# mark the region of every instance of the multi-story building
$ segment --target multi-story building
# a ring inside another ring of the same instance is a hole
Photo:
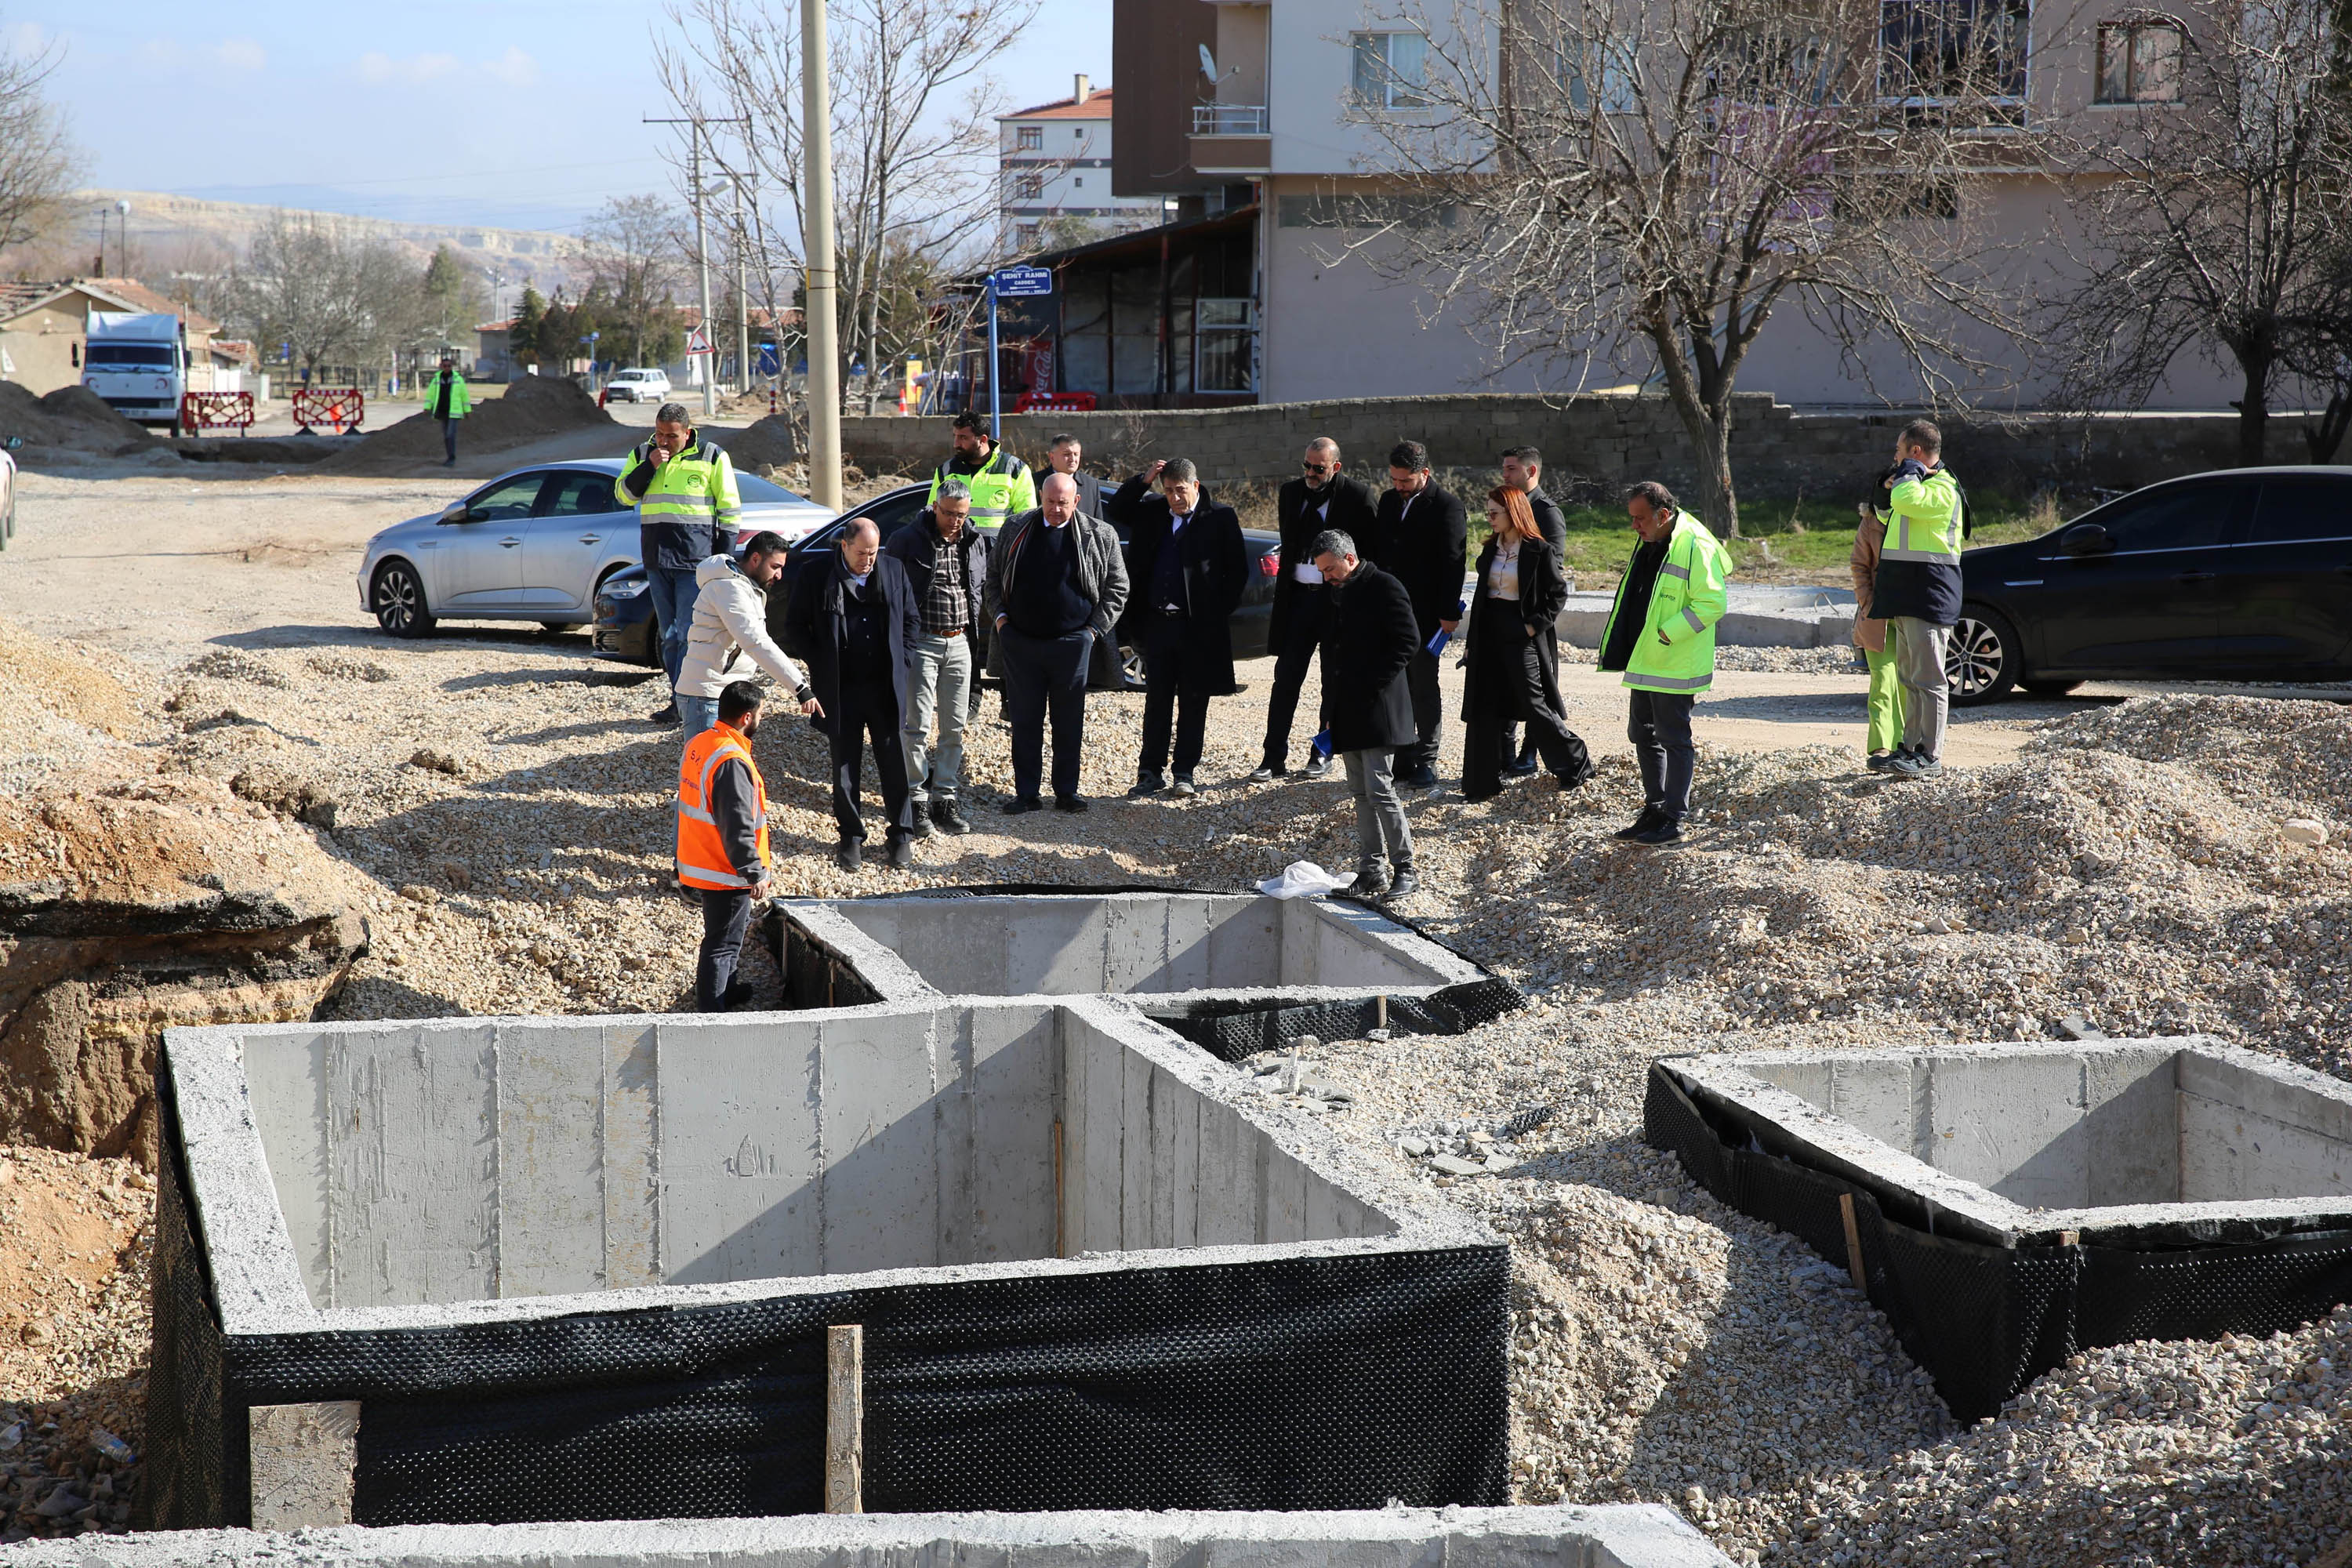
[[[1114,59],[1130,89],[1117,103],[1113,188],[1120,196],[1164,204],[1171,221],[1151,231],[1055,255],[1064,280],[1053,310],[1032,329],[1053,341],[1061,389],[1096,391],[1107,403],[1165,406],[1471,391],[1554,391],[1606,386],[1628,377],[1610,364],[1519,366],[1499,373],[1471,325],[1365,253],[1368,231],[1349,227],[1397,190],[1381,173],[1389,151],[1370,121],[1384,112],[1415,113],[1411,88],[1430,47],[1423,32],[1360,0],[1114,0]],[[2015,125],[2173,107],[2180,33],[2192,21],[2130,0],[2000,0],[1992,6],[2017,47]],[[1873,398],[1835,340],[1792,302],[1772,321],[1742,368],[1740,385],[1801,405],[1853,404]],[[2013,258],[2058,263],[2065,205],[2048,174],[1993,167],[1984,175],[1992,226]],[[2220,407],[2231,394],[2215,369],[2183,358],[2154,406]],[[1893,29],[1909,9],[1949,15],[1949,0],[1883,0]],[[1505,5],[1487,0],[1484,25],[1496,27]],[[1477,5],[1446,15],[1479,19]]]
[[[1093,89],[1087,75],[1076,75],[1072,97],[1000,116],[1000,249],[1010,255],[1070,246],[1160,223],[1163,216],[1162,199],[1156,195],[1119,197],[1112,192],[1113,89]]]

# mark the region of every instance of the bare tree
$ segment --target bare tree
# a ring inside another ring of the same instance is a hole
[[[312,216],[275,212],[257,227],[235,279],[232,315],[263,348],[286,343],[294,361],[314,374],[321,364],[369,362],[405,346],[437,324],[437,312],[425,294],[422,273],[397,248],[379,237],[357,234]]]
[[[2352,100],[2347,100],[2346,37],[2327,6],[2315,0],[2240,0],[2198,9],[2193,27],[2168,17],[2142,17],[2100,29],[2120,89],[2139,112],[2103,115],[2073,133],[2074,204],[2084,237],[2073,258],[2084,280],[2053,313],[2043,341],[2062,346],[2061,385],[2068,401],[2081,406],[2140,406],[2184,357],[2201,354],[2238,377],[2239,462],[2263,462],[2270,409],[2298,367],[2339,357],[2347,334],[2327,318],[2352,300],[2345,285],[2346,228],[2352,208]],[[2177,59],[2167,80],[2140,84],[2115,54],[2136,46],[2143,60]],[[2123,34],[2126,27],[2162,32],[2158,48]]]
[[[583,226],[582,241],[592,288],[601,288],[609,298],[612,314],[627,323],[631,335],[629,364],[645,364],[645,348],[654,314],[669,307],[688,258],[678,237],[688,227],[677,208],[651,193],[611,199]]]
[[[1874,386],[1874,340],[1893,347],[1906,398],[1932,402],[2001,374],[1975,327],[2000,330],[1969,176],[2025,156],[2014,135],[2023,95],[2023,0],[1987,0],[1968,9],[1930,0],[1463,0],[1447,18],[1394,12],[1396,31],[1359,35],[1352,111],[1375,132],[1395,195],[1339,198],[1322,222],[1355,232],[1346,247],[1427,289],[1431,313],[1454,312],[1486,339],[1500,366],[1528,366],[1581,391],[1605,365],[1661,383],[1686,433],[1699,480],[1698,510],[1716,529],[1736,534],[1738,510],[1729,457],[1734,386],[1767,321],[1792,301],[1836,338],[1859,382]]]
[[[888,276],[896,258],[950,257],[993,233],[997,211],[988,176],[994,148],[993,115],[1003,105],[989,68],[1034,16],[1040,0],[834,0],[827,12],[833,82],[835,216],[844,312],[842,358],[862,357],[868,368],[866,401],[870,413],[877,395],[877,367],[921,337],[924,312],[900,303],[913,291]],[[752,271],[783,282],[789,300],[802,264],[795,249],[803,216],[798,8],[748,0],[670,0],[668,27],[656,32],[657,59],[667,89],[682,113],[743,120],[715,154],[720,169],[744,183],[751,210],[737,243],[757,251]],[[779,201],[776,211],[761,211],[767,192]]]
[[[55,47],[36,56],[15,52],[0,40],[0,252],[32,239],[48,230],[62,216],[64,202],[79,173],[80,156],[67,134],[62,115],[42,91],[60,56]]]

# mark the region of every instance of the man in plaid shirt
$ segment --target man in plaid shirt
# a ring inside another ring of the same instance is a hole
[[[978,654],[982,592],[987,577],[988,541],[970,521],[972,496],[961,478],[943,478],[931,508],[893,533],[884,550],[902,562],[915,593],[921,625],[902,729],[916,837],[968,834],[971,824],[958,810],[965,731]],[[935,715],[940,733],[936,748],[929,742]]]

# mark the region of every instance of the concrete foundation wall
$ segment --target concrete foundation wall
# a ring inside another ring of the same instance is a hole
[[[283,1535],[245,1531],[203,1531],[27,1542],[11,1549],[10,1563],[25,1568],[226,1568],[299,1562],[325,1568],[1728,1568],[1728,1560],[1672,1510],[1653,1504],[1599,1507],[1391,1509],[1376,1512],[913,1514],[572,1524],[347,1528],[305,1531],[298,1545]]]
[[[823,906],[892,952],[932,987],[949,995],[1110,994],[1151,996],[1197,991],[1317,985],[1415,988],[1445,985],[1476,973],[1376,914],[1313,900],[1276,900],[1254,895],[1146,894],[842,900]]]

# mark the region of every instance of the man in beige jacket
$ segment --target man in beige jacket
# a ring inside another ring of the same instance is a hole
[[[1867,765],[1872,772],[1887,772],[1903,731],[1903,696],[1896,672],[1896,660],[1887,643],[1887,620],[1872,617],[1874,582],[1886,531],[1885,519],[1868,500],[1858,505],[1859,521],[1849,564],[1856,596],[1853,640],[1863,650],[1869,673],[1867,705]]]

